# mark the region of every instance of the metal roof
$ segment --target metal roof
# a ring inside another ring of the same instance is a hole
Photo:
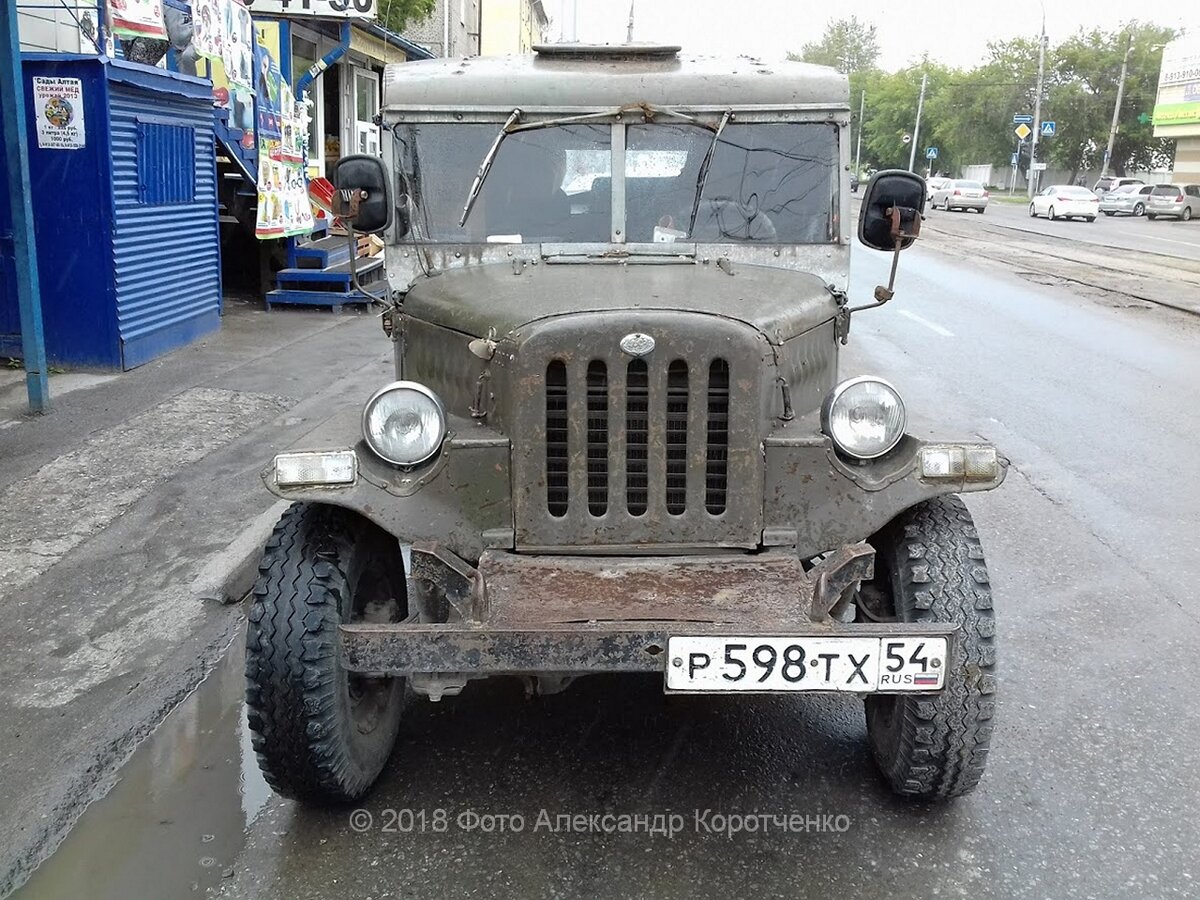
[[[617,45],[606,48],[579,48],[574,52],[555,52],[551,55],[439,59],[386,66],[384,80],[384,107],[477,109],[484,108],[611,108],[637,103],[683,107],[811,106],[843,110],[849,105],[847,78],[831,68],[792,61],[768,62],[748,57],[722,58],[644,52],[642,47],[626,53]]]

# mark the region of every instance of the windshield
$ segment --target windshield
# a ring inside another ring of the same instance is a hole
[[[703,187],[694,228],[689,228],[702,162],[713,141],[713,130],[696,124],[673,122],[634,125],[627,128],[625,168],[626,234],[620,239],[631,242],[668,242],[672,241],[818,243],[834,240],[837,193],[837,135],[835,126],[819,123],[728,124],[720,134]],[[513,132],[503,139],[465,227],[458,224],[471,180],[497,134],[498,124],[398,124],[395,129],[400,193],[410,195],[414,237],[434,242],[609,242],[613,239],[612,126],[605,124],[576,124]]]

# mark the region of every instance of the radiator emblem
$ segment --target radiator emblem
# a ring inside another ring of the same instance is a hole
[[[635,332],[625,335],[619,342],[620,349],[627,354],[636,358],[646,357],[655,349],[655,341],[653,337],[644,333]]]

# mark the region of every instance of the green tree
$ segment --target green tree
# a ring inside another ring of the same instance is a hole
[[[789,58],[806,62],[834,67],[844,74],[848,74],[875,68],[879,54],[876,26],[862,22],[855,16],[829,22],[820,41],[803,44],[800,54],[789,54]]]
[[[437,0],[378,0],[379,13],[377,20],[380,25],[395,33],[400,33],[409,23],[423,21],[433,13]]]

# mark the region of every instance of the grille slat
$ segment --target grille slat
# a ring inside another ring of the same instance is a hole
[[[673,360],[668,368],[665,410],[665,444],[666,470],[665,501],[668,512],[674,515],[682,515],[687,509],[687,499],[688,366],[684,360]]]
[[[728,363],[722,359],[714,359],[709,367],[708,382],[707,436],[706,448],[705,507],[710,514],[717,515],[725,512],[727,505],[729,446],[729,388],[730,380]]]
[[[599,360],[592,360],[587,369],[587,484],[588,508],[593,516],[603,516],[607,513],[609,492],[608,457],[609,430],[608,425],[608,381],[606,364]]]
[[[630,362],[627,368],[626,407],[626,506],[630,515],[639,516],[646,514],[648,506],[649,379],[647,366],[644,360],[637,359]]]
[[[567,390],[567,375],[565,363],[553,359],[547,367],[545,378],[546,416],[546,474],[547,508],[551,516],[560,518],[566,515],[569,505],[568,439]]]

